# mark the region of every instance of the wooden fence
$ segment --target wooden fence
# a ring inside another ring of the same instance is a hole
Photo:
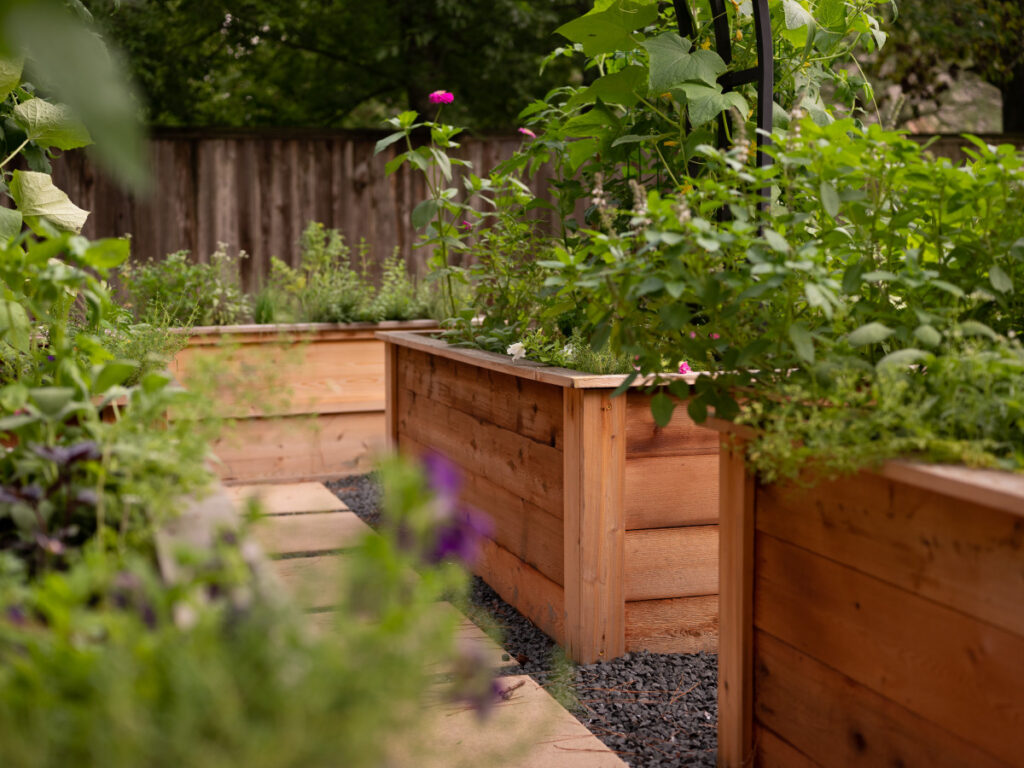
[[[84,152],[70,152],[54,163],[55,182],[80,206],[92,212],[83,234],[92,237],[131,235],[134,260],[158,259],[175,250],[189,249],[198,260],[205,260],[221,241],[250,255],[242,264],[243,283],[251,290],[267,272],[271,255],[296,265],[300,232],[311,219],[342,230],[352,245],[365,238],[375,265],[397,248],[418,275],[424,273],[427,253],[412,247],[417,237],[410,224],[411,210],[427,196],[422,175],[404,168],[392,176],[385,176],[384,166],[402,147],[399,143],[377,157],[373,155],[374,143],[385,134],[376,132],[156,130],[151,145],[153,192],[144,199],[127,194],[96,170]],[[459,154],[483,174],[521,145],[521,136],[466,138]],[[946,135],[931,147],[934,153],[962,160],[963,138]],[[550,175],[543,168],[533,182],[535,190],[546,189]],[[1024,147],[1024,136],[1008,139]],[[997,143],[1006,137],[991,136],[985,140]]]
[[[300,232],[311,219],[342,230],[351,245],[365,237],[371,262],[377,264],[397,248],[417,274],[425,271],[426,252],[412,247],[417,237],[410,224],[411,210],[427,196],[423,175],[406,167],[387,177],[384,164],[403,148],[401,143],[374,157],[375,142],[385,134],[361,132],[272,132],[156,131],[151,144],[153,189],[145,198],[128,194],[97,170],[84,152],[70,152],[54,163],[54,181],[78,205],[92,212],[83,233],[90,237],[131,235],[133,260],[159,259],[172,251],[187,249],[204,262],[221,241],[250,255],[241,265],[244,285],[250,289],[267,273],[271,255],[296,265]],[[520,147],[521,137],[502,136],[464,140],[459,156],[471,162],[475,171],[483,174]],[[535,183],[546,186],[547,178],[542,171]]]

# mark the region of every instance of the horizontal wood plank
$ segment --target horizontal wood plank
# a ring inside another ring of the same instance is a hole
[[[252,529],[253,536],[268,554],[290,554],[334,551],[355,546],[366,536],[372,533],[372,529],[352,512],[327,512],[306,514],[272,516],[256,522]]]
[[[477,472],[497,485],[556,515],[561,516],[563,486],[562,481],[562,452],[552,447],[446,406],[401,387],[397,394],[398,427],[399,435],[406,435],[422,445],[437,451],[465,469]]]
[[[627,457],[625,468],[625,520],[627,530],[713,524],[718,521],[719,458],[717,452],[712,454],[675,456]]]
[[[1024,638],[759,532],[755,548],[755,626],[941,728],[1011,764],[1024,753]]]
[[[451,346],[442,340],[425,333],[404,332],[379,332],[378,337],[390,343],[438,355],[461,362],[468,362],[495,371],[530,380],[571,388],[591,388],[616,389],[628,376],[620,374],[593,374],[541,364],[526,359],[513,364],[511,357],[480,350]],[[658,378],[663,381],[682,380],[692,385],[701,374],[660,374]],[[640,387],[655,382],[653,377],[638,377],[633,386]]]
[[[753,762],[754,768],[820,768],[818,764],[796,749],[767,728],[755,724],[754,733],[755,752]]]
[[[383,450],[385,441],[384,413],[368,414],[330,414],[315,418],[301,417],[287,417],[267,419],[244,419],[225,424],[220,437],[213,442],[212,449],[219,461],[213,468],[225,482],[292,482],[329,479],[345,475],[369,472],[375,459]]]
[[[324,555],[315,557],[298,557],[271,561],[271,569],[282,584],[286,592],[304,609],[322,609],[336,607],[339,603],[345,576],[346,558],[336,555]]]
[[[565,610],[564,589],[502,547],[489,540],[484,540],[481,556],[472,569],[498,593],[501,598],[514,607],[550,637],[560,644],[564,644],[565,634]]]
[[[399,348],[398,365],[398,385],[446,406],[561,450],[563,437],[563,388],[527,380],[412,349]]]
[[[647,650],[656,653],[696,653],[702,651],[714,653],[718,648],[718,597],[714,595],[705,596],[626,602],[625,607],[626,629],[626,651]]]
[[[559,585],[563,585],[563,526],[560,518],[466,468],[460,466],[462,484],[460,495],[462,501],[487,515],[494,527],[490,538]],[[418,456],[424,456],[430,449],[402,433],[399,439],[399,447],[402,452]]]
[[[345,503],[320,482],[304,482],[302,483],[283,483],[229,486],[224,488],[224,492],[239,509],[250,499],[257,500],[261,505],[263,513],[271,515],[319,512],[349,511]]]
[[[903,461],[890,461],[882,467],[881,474],[889,478],[976,504],[987,506],[1024,517],[1024,474],[982,469],[974,469],[958,465],[932,465]]]
[[[688,415],[685,402],[678,402],[668,426],[660,427],[655,423],[650,407],[651,395],[630,391],[627,395],[627,458],[718,453],[719,436],[717,432],[697,424]]]
[[[881,579],[1024,636],[1024,518],[866,472],[809,488],[770,486],[758,491],[757,529]]]
[[[172,369],[179,381],[190,388],[207,393],[218,401],[218,416],[233,417],[334,413],[384,410],[384,344],[374,338],[325,340],[316,337],[303,341],[280,341],[271,336],[260,343],[190,346],[180,351],[174,358]]]
[[[961,765],[976,768],[996,768],[1003,763],[927,720],[763,632],[755,632],[755,717],[762,724],[820,765],[867,766],[899,766],[929,768],[956,768]]]
[[[626,601],[647,600],[717,594],[719,581],[718,560],[718,525],[627,531],[625,537],[625,597]]]

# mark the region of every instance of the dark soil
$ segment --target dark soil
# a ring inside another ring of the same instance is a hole
[[[471,618],[496,637],[517,663],[502,674],[529,674],[574,712],[580,721],[633,768],[674,768],[678,766],[715,766],[717,744],[717,656],[712,654],[675,654],[631,653],[615,660],[588,665],[573,665],[565,661],[558,645],[504,601],[483,581],[474,577],[470,608]],[[373,527],[379,523],[378,491],[372,475],[342,477],[326,484],[360,517]]]

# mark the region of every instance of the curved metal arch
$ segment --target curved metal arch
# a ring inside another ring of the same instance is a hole
[[[762,167],[768,164],[770,159],[762,150],[773,128],[774,53],[768,0],[752,0],[757,56],[757,64],[753,67],[739,71],[727,71],[718,80],[726,93],[743,84],[756,83],[757,105],[756,166]],[[716,51],[726,64],[732,64],[732,45],[727,12],[724,0],[708,0],[711,8]],[[694,19],[688,0],[673,0],[680,35],[693,40],[696,33]],[[724,114],[719,116],[717,143],[720,149],[729,144]]]

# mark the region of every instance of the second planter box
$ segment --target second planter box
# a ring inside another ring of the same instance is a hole
[[[562,645],[575,661],[586,663],[644,649],[659,652],[693,652],[717,649],[718,605],[718,450],[716,434],[694,424],[680,407],[667,427],[657,428],[650,413],[650,397],[637,390],[611,397],[625,376],[587,374],[525,362],[511,363],[508,357],[453,347],[421,333],[378,333],[387,345],[387,424],[392,444],[407,453],[439,452],[459,467],[463,477],[462,500],[490,515],[495,527],[476,571],[506,600]]]

